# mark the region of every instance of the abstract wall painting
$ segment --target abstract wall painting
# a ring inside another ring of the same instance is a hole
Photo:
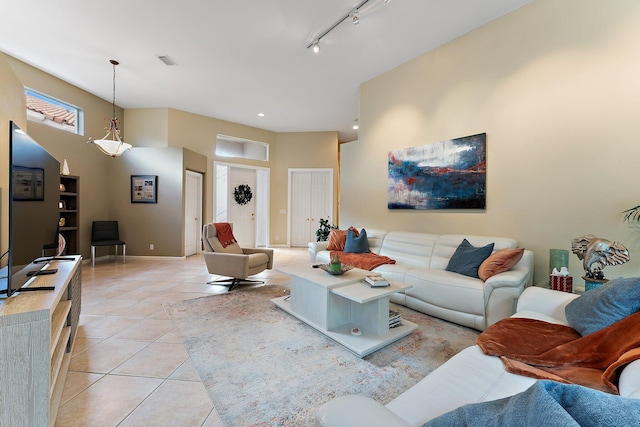
[[[422,210],[445,209],[486,209],[486,133],[483,133],[430,144],[391,151],[388,156],[388,209],[418,209]]]

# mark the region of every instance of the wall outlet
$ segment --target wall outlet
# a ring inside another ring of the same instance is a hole
[[[279,241],[279,237],[277,234],[275,237],[275,241]]]
[[[149,247],[149,249],[153,251],[154,249],[154,244],[150,244]]]

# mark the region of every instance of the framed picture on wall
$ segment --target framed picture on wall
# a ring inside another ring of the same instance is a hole
[[[131,175],[131,203],[157,203],[157,175]]]
[[[12,169],[12,178],[13,200],[28,201],[40,201],[44,200],[44,169],[40,168],[33,168],[18,166],[14,165]]]
[[[388,209],[486,209],[486,133],[483,133],[419,146],[400,149],[389,152],[388,157]]]

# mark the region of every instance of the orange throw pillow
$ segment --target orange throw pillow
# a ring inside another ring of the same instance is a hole
[[[486,259],[480,266],[478,270],[478,277],[484,281],[493,276],[502,272],[507,271],[517,264],[523,256],[524,248],[518,248],[514,249],[503,249],[495,252]]]
[[[347,235],[347,230],[332,229],[329,235],[327,247],[327,250],[332,251],[344,251],[346,243]],[[348,228],[353,231],[358,238],[360,232],[352,226]]]

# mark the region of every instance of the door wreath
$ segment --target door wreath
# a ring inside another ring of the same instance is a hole
[[[241,205],[245,205],[250,202],[253,196],[251,189],[248,185],[241,184],[234,189],[234,198],[236,202]]]

